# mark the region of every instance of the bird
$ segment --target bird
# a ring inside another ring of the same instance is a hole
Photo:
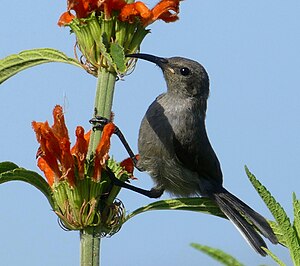
[[[277,244],[278,240],[266,219],[233,194],[223,187],[223,176],[219,160],[209,140],[205,125],[207,106],[207,102],[209,95],[209,77],[207,72],[201,64],[193,60],[181,57],[164,58],[148,54],[139,53],[126,55],[127,57],[146,60],[156,64],[162,71],[167,87],[167,91],[158,96],[151,104],[142,120],[139,131],[138,144],[139,159],[136,160],[131,150],[130,156],[139,170],[148,172],[156,185],[150,190],[146,190],[115,180],[118,185],[123,186],[152,198],[158,198],[166,191],[175,196],[184,197],[200,196],[209,198],[214,201],[227,218],[233,223],[253,249],[261,255],[266,256],[266,251],[261,247],[268,248],[261,235],[268,239],[272,244]],[[121,141],[126,143],[125,137],[121,134]]]

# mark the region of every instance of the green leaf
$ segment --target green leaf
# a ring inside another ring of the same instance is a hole
[[[298,239],[297,234],[293,226],[291,225],[290,220],[282,207],[275,199],[271,194],[256,178],[249,170],[247,167],[245,167],[248,177],[255,188],[271,212],[275,219],[278,225],[278,229],[281,231],[280,236],[283,236],[284,242],[290,251],[290,255],[295,265],[300,265],[300,248]]]
[[[191,246],[200,251],[201,251],[224,265],[231,266],[244,266],[244,264],[243,264],[236,259],[230,255],[219,249],[214,248],[207,246],[194,243],[192,243]]]
[[[272,221],[268,221],[271,227],[279,242],[281,244],[286,247],[287,245],[285,237],[282,232],[282,231],[280,227],[276,222]]]
[[[38,174],[38,173],[22,168],[15,168],[15,169],[8,171],[7,171],[0,173],[0,184],[11,181],[22,181],[28,183],[32,185],[38,189],[45,195],[49,202],[52,208],[55,209],[55,205],[52,196],[52,191],[50,187],[43,177]],[[6,164],[10,162],[8,162],[3,163]],[[13,165],[13,162],[9,164]],[[1,165],[3,164],[2,162]]]
[[[0,165],[0,174],[3,173],[13,170],[19,167],[15,164],[11,162],[7,161],[5,162],[1,162]]]
[[[298,238],[298,242],[299,242],[300,232],[300,202],[298,199],[297,201],[296,195],[297,194],[293,193],[293,200],[294,216],[294,228],[296,232]]]
[[[117,43],[112,43],[110,49],[110,53],[116,66],[118,71],[122,73],[123,73],[126,71],[125,56],[123,47]]]
[[[263,247],[262,247],[266,252],[278,265],[282,266],[286,266],[277,256],[268,249]]]
[[[97,42],[97,46],[98,46],[101,52],[101,53],[104,57],[109,65],[114,65],[113,60],[110,54],[108,53],[107,48],[108,46],[109,48],[109,41],[106,32],[104,32],[101,37]]]
[[[42,48],[38,49],[27,50],[23,51],[18,54],[14,54],[4,58],[0,60],[0,84],[9,78],[21,71],[34,66],[41,64],[53,62],[59,62],[71,64],[80,67],[82,67],[80,63],[76,60],[68,57],[63,53],[57,50],[49,48]]]
[[[204,198],[183,198],[164,200],[154,202],[146,206],[139,208],[128,215],[125,220],[126,221],[135,216],[138,214],[148,211],[157,210],[184,210],[200,212],[210,214],[224,218],[226,218],[226,217],[221,211],[217,205],[211,200],[203,197]]]

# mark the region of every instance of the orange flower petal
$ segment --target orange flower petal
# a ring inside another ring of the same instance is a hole
[[[49,126],[47,122],[45,122],[45,123],[41,125],[41,131],[40,142],[42,151],[48,155],[49,154],[50,154],[54,157],[60,159],[61,157],[61,151],[62,153],[59,143],[59,141],[55,135],[52,130]]]
[[[162,0],[151,10],[152,12],[152,16],[151,20],[147,21],[146,24],[147,25],[148,25],[159,19],[161,19],[165,21],[165,22],[169,22],[171,21],[167,21],[170,19],[174,21],[178,19],[177,13],[178,15],[179,11],[179,4],[180,0]],[[169,13],[170,10],[174,12],[176,13],[174,14],[173,15],[170,11]]]
[[[95,159],[94,174],[93,179],[94,177],[94,181],[99,181],[99,180],[101,176],[101,171],[102,169],[109,157],[108,153],[110,146],[110,139],[115,129],[115,125],[112,123],[108,123],[104,128],[102,134],[101,139],[96,149],[95,154]]]
[[[179,8],[179,4],[180,0],[162,0],[150,11],[144,3],[139,1],[131,4],[127,4],[127,5],[123,7],[118,18],[122,21],[126,21],[133,22],[136,17],[139,17],[145,27],[157,20],[161,19],[166,22],[170,22],[175,21],[178,19]],[[169,12],[173,11],[174,13]]]
[[[174,22],[178,20],[179,18],[177,14],[174,14],[168,11],[160,15],[159,19],[163,20],[163,21],[168,23],[170,22]]]
[[[150,10],[143,2],[139,2],[139,1],[135,3],[133,4],[135,4],[135,8],[139,14],[142,19],[147,19],[151,17],[152,15]]]
[[[79,18],[85,18],[91,13],[96,10],[97,10],[98,6],[98,0],[68,0],[68,10],[74,10],[76,13],[76,17]]]
[[[120,161],[120,166],[124,168],[127,172],[131,174],[131,179],[137,179],[137,178],[133,176],[134,166],[133,162],[131,158],[126,158],[126,159],[121,162]],[[138,160],[140,156],[139,155],[138,153],[136,156],[135,154],[135,158]]]
[[[94,164],[94,170],[93,177],[93,181],[98,182],[100,181],[102,168],[103,168],[98,157],[95,157]]]
[[[40,146],[39,151],[37,155],[44,158],[49,166],[52,170],[56,176],[60,176],[61,172],[60,172],[57,160],[57,158],[61,156],[61,150],[57,139],[54,135],[49,126],[47,122],[43,123],[40,123],[33,121],[32,126],[36,134],[37,140],[40,144]]]
[[[120,166],[124,168],[127,172],[132,174],[134,170],[134,165],[131,158],[130,157],[125,159],[121,162],[120,161]]]
[[[131,3],[133,4],[128,4],[122,8],[120,14],[119,13],[119,18],[121,21],[125,21],[134,22],[135,18],[138,17],[142,20],[149,20],[147,19],[151,18],[152,14],[150,10],[143,2],[137,1],[139,2]]]
[[[54,183],[55,175],[54,173],[47,163],[46,160],[40,157],[38,160],[37,164],[39,168],[40,168],[42,172],[43,171],[46,178],[50,187],[52,187]]]
[[[120,166],[122,166],[126,171],[127,172],[131,174],[133,174],[134,166],[132,159],[130,158],[131,157],[127,158],[121,162],[120,161]]]
[[[78,173],[80,178],[83,178],[84,176],[84,163],[86,158],[87,150],[88,150],[89,136],[87,141],[86,136],[88,134],[90,134],[90,132],[85,135],[84,133],[84,129],[80,126],[78,126],[75,133],[76,135],[76,142],[72,149],[71,150],[71,154],[76,157],[77,161]]]
[[[62,107],[58,105],[56,105],[53,111],[53,115],[54,123],[52,126],[52,128],[53,132],[58,139],[62,139],[65,138],[69,140],[68,130],[66,126],[64,116]]]
[[[79,126],[78,125],[75,132],[76,138],[76,142],[74,146],[73,146],[71,150],[71,154],[79,158],[84,157],[85,157],[87,152],[88,146],[88,141],[85,137],[84,131],[83,127]]]
[[[60,178],[66,179],[72,187],[75,185],[75,181],[74,164],[73,156],[71,155],[70,148],[70,141],[66,138],[65,138],[61,140],[60,145],[62,152],[62,154],[60,162],[61,163],[63,176]]]
[[[97,153],[100,157],[104,157],[104,155],[108,153],[110,146],[110,139],[112,135],[113,134],[115,129],[115,125],[112,123],[108,123],[104,128],[103,130],[101,139],[96,149],[96,155]]]
[[[129,4],[122,8],[122,9],[119,15],[119,19],[122,21],[126,21],[133,22],[135,18],[138,14],[137,10],[135,8],[135,4],[133,3],[131,4]]]
[[[57,26],[61,26],[60,27],[70,23],[75,17],[70,11],[66,11],[68,12],[64,12],[60,17],[57,24],[59,25]]]
[[[102,9],[100,5],[100,10],[103,10],[106,16],[107,17],[111,17],[111,12],[115,10],[115,11],[120,10],[126,5],[126,2],[123,0],[107,0],[102,4],[103,6],[103,8]]]

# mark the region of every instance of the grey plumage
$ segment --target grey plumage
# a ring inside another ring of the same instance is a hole
[[[219,161],[209,141],[205,126],[205,117],[209,92],[209,80],[208,75],[202,65],[195,61],[179,57],[163,58],[145,54],[134,54],[128,56],[143,59],[156,63],[162,70],[167,84],[167,92],[158,96],[148,109],[142,121],[139,134],[138,146],[140,157],[138,164],[139,168],[148,172],[157,186],[151,190],[158,191],[158,196],[165,190],[175,195],[183,197],[197,195],[205,196],[214,200],[223,212],[235,225],[253,248],[264,257],[267,253],[260,247],[267,247],[257,230],[274,244],[278,243],[277,239],[269,225],[263,217],[225,189],[222,184],[223,178]]]

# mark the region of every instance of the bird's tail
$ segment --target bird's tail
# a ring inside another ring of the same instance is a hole
[[[265,218],[251,208],[235,196],[229,192],[225,189],[222,189],[222,192],[214,193],[211,197],[217,204],[221,210],[227,217],[234,224],[254,250],[263,256],[267,255],[265,251],[261,248],[263,247],[267,248],[267,245],[257,231],[259,231],[262,235],[270,240],[273,244],[277,244],[278,241],[273,231],[268,223]]]

